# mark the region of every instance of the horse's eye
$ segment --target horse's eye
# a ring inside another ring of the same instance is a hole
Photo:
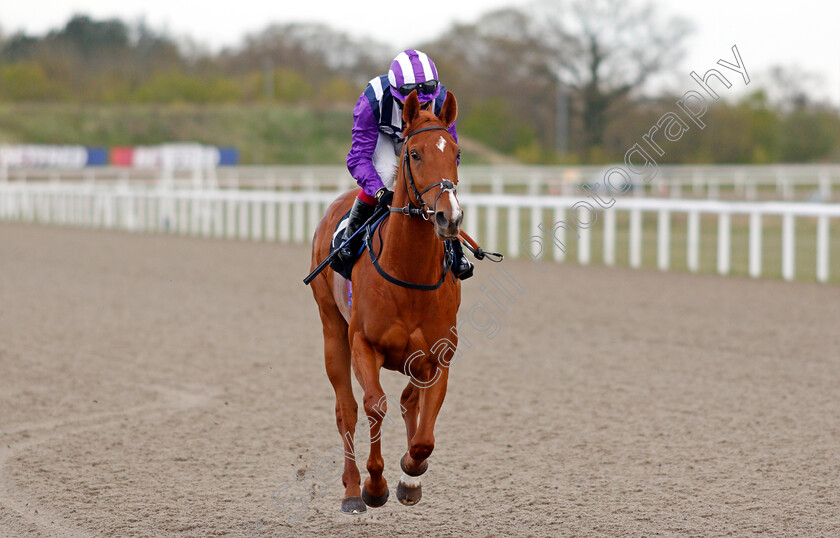
[[[412,158],[413,159],[417,161],[421,160],[420,159],[420,156],[416,150],[411,150],[410,154]]]
[[[457,159],[458,161],[461,157],[461,150],[459,150],[457,154],[456,160]]]

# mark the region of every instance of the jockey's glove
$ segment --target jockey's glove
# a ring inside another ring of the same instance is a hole
[[[378,190],[375,194],[375,199],[376,197],[378,203],[378,207],[387,208],[392,204],[393,200],[394,192],[384,187]]]

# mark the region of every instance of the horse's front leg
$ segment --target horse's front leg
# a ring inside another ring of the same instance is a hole
[[[384,362],[384,356],[373,348],[368,341],[357,333],[353,339],[352,350],[356,376],[364,390],[363,404],[369,424],[371,446],[367,466],[369,476],[365,481],[362,491],[362,498],[367,505],[373,507],[380,507],[387,502],[389,495],[387,483],[383,475],[384,467],[384,461],[381,454],[381,433],[382,425],[387,409],[386,397],[380,383],[380,370]]]
[[[418,477],[424,473],[428,466],[427,460],[434,449],[434,425],[444,400],[447,388],[449,369],[437,366],[440,375],[431,386],[420,389],[420,410],[418,427],[409,444],[408,452],[401,461],[403,472],[410,477]]]
[[[420,389],[411,380],[402,393],[400,402],[403,410],[403,416],[405,423],[407,437],[408,449],[410,449],[412,441],[416,433],[418,422]],[[404,473],[403,474],[396,488],[396,495],[398,500],[405,505],[413,505],[418,503],[422,497],[422,493],[420,477],[412,477]]]

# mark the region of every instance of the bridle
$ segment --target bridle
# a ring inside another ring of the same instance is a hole
[[[429,215],[435,214],[437,202],[444,193],[449,192],[455,194],[456,188],[453,182],[449,180],[443,180],[429,186],[422,191],[419,191],[415,183],[411,169],[409,155],[408,140],[415,135],[424,132],[436,130],[442,130],[449,131],[444,126],[432,126],[418,129],[409,133],[405,138],[403,145],[403,157],[402,161],[403,171],[403,180],[407,192],[411,191],[418,203],[419,207],[413,203],[410,197],[408,203],[405,207],[391,207],[389,211],[403,214],[411,217],[417,215],[421,216],[425,220],[429,220]],[[427,208],[427,205],[421,196],[436,187],[441,187],[435,199],[433,208]]]
[[[449,180],[443,180],[427,187],[423,191],[419,191],[414,181],[409,158],[408,140],[413,136],[420,133],[435,130],[448,130],[442,126],[432,126],[418,129],[409,133],[405,138],[403,145],[403,179],[407,194],[410,190],[419,204],[415,205],[409,196],[408,204],[404,207],[389,207],[390,212],[403,214],[411,217],[417,215],[428,221],[430,215],[435,213],[438,201],[445,192],[455,193],[455,184]],[[434,284],[422,284],[404,281],[389,274],[379,265],[379,257],[373,250],[373,232],[378,226],[379,244],[383,244],[382,235],[382,227],[378,225],[391,213],[385,213],[371,225],[367,225],[366,236],[367,249],[374,267],[381,276],[391,283],[405,288],[426,291],[436,290],[442,286],[454,262],[454,257],[451,247],[445,247],[442,265],[442,273],[440,279]],[[432,208],[428,208],[421,196],[434,188],[440,187]],[[452,273],[453,283],[455,278]]]

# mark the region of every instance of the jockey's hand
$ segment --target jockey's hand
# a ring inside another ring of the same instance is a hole
[[[375,194],[375,198],[377,199],[378,203],[378,207],[385,208],[387,209],[392,203],[393,201],[394,192],[384,187],[378,190]]]

